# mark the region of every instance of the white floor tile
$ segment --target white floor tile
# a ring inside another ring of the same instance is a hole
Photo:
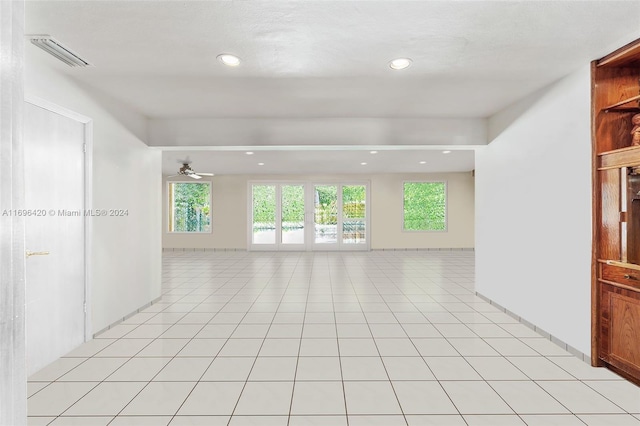
[[[579,418],[572,414],[567,414],[565,415],[522,415],[521,417],[525,423],[529,426],[584,426],[584,424]]]
[[[461,415],[406,415],[407,423],[410,426],[467,426],[467,424]]]
[[[168,324],[144,324],[138,326],[133,330],[124,336],[126,338],[157,338],[167,330],[171,326]]]
[[[501,357],[467,357],[466,361],[481,375],[484,380],[528,380],[528,377],[505,358]]]
[[[87,360],[86,358],[60,358],[28,377],[28,382],[49,382],[54,381],[78,366]]]
[[[128,359],[126,358],[90,358],[67,373],[57,380],[62,382],[65,381],[92,381],[94,382],[103,380],[123,365]]]
[[[432,324],[418,323],[403,323],[402,327],[407,335],[411,338],[442,338],[441,334]]]
[[[412,341],[419,352],[419,354],[426,357],[443,356],[460,356],[456,349],[449,343],[447,339],[442,338],[420,339],[413,338]]]
[[[369,326],[366,324],[337,324],[337,333],[338,337],[342,339],[355,338],[373,338]]]
[[[403,416],[399,415],[383,415],[369,416],[359,415],[361,416],[353,415],[349,415],[348,418],[349,422],[349,426],[406,426],[407,424]]]
[[[343,390],[342,383],[338,381],[332,382],[296,382],[294,389],[291,411],[291,415],[345,415],[345,400]],[[303,420],[298,418],[297,423],[304,424]]]
[[[238,415],[232,417],[230,421],[229,426],[287,426],[288,418],[287,416],[236,416]]]
[[[640,414],[640,387],[633,384],[630,382],[617,380],[615,381],[585,381],[584,383],[628,412],[634,414]]]
[[[381,359],[378,357],[345,357],[340,360],[342,369],[342,378],[346,381],[354,380],[358,381],[373,380],[389,380],[384,366]]]
[[[347,416],[338,416],[324,415],[322,416],[292,416],[290,417],[288,426],[347,426]]]
[[[507,357],[508,360],[524,373],[532,380],[574,380],[575,378],[571,375],[546,358],[538,356],[539,357]]]
[[[45,387],[49,385],[49,382],[28,382],[27,385],[27,397],[30,397],[41,390]]]
[[[51,384],[28,399],[27,403],[29,416],[56,416],[62,413],[86,394],[99,383],[92,382],[57,382]]]
[[[569,411],[534,382],[530,381],[497,381],[493,382],[489,382],[490,386],[505,400],[514,411],[520,414],[568,414]]]
[[[117,339],[93,339],[84,343],[75,349],[63,356],[66,357],[77,357],[84,358],[93,356],[100,351],[114,342]]]
[[[226,339],[202,339],[198,338],[190,341],[184,346],[176,356],[181,357],[215,357],[226,342]]]
[[[156,339],[138,353],[137,352],[136,357],[171,357],[176,356],[189,341],[189,339]]]
[[[169,418],[170,420],[169,426],[227,426],[229,422],[230,416],[180,416],[178,415],[172,418]],[[126,424],[121,425],[126,426]]]
[[[367,381],[365,382],[354,382],[344,382],[345,393],[347,404],[347,412],[352,415],[401,414],[401,410],[392,387],[388,381],[374,382]]]
[[[469,426],[525,426],[526,424],[516,415],[463,415],[464,419]]]
[[[113,418],[112,416],[103,416],[81,417],[75,417],[60,417],[56,418],[53,422],[49,423],[52,426],[104,426],[108,425]]]
[[[170,416],[116,416],[113,420],[108,426],[167,426],[173,417]]]
[[[380,356],[418,356],[419,354],[411,340],[407,338],[376,338],[375,342],[379,352]]]
[[[301,339],[279,338],[271,339],[273,338],[266,338],[263,343],[259,353],[259,357],[280,356],[298,356]]]
[[[434,376],[422,357],[383,357],[383,361],[388,375],[391,380],[400,380],[404,381],[411,380],[419,380],[423,381],[428,380],[435,380]]]
[[[243,390],[237,406],[234,415],[288,415],[289,413],[293,390],[293,382],[248,382]]]
[[[580,380],[623,380],[622,378],[606,368],[593,367],[586,363],[574,357],[548,357],[548,359],[575,377]]]
[[[614,415],[593,414],[591,415],[578,415],[579,418],[589,426],[640,426],[640,421],[635,417],[631,415],[626,414]]]
[[[139,381],[147,382],[152,380],[153,378],[172,358],[131,358],[128,361],[112,374],[105,379],[105,381],[121,381],[123,382],[130,381],[134,382]]]
[[[199,380],[212,362],[214,358],[174,358],[154,377],[153,381],[173,381],[182,382],[189,381],[194,382]]]
[[[246,381],[256,358],[248,357],[239,357],[235,358],[219,357],[214,359],[207,371],[206,371],[200,380],[207,381]]]
[[[501,355],[497,352],[481,338],[449,338],[448,341],[461,355],[466,357],[483,356],[499,356]]]
[[[297,362],[297,357],[259,357],[256,361],[250,374],[248,380],[251,381],[293,381],[296,372]]]
[[[95,387],[86,395],[63,413],[66,416],[89,416],[96,415],[100,416],[117,415],[142,389],[147,384],[143,382],[104,382]]]
[[[480,381],[448,381],[441,383],[447,393],[461,414],[514,414],[514,412],[486,382]]]
[[[321,381],[325,380],[330,381],[342,380],[340,365],[339,357],[300,357],[298,362],[296,376],[296,381]]]
[[[400,402],[404,414],[457,414],[458,412],[445,392],[440,384],[435,381],[394,381],[393,386],[396,394]]]
[[[263,342],[263,339],[229,339],[225,344],[218,354],[218,356],[227,357],[235,357],[248,356],[253,357],[257,356]]]
[[[424,359],[427,365],[438,380],[483,380],[480,376],[463,357],[425,357]]]
[[[540,356],[537,352],[519,340],[510,338],[488,338],[484,340],[487,343],[503,356]]]
[[[178,415],[186,415],[205,416],[210,415],[223,416],[232,414],[243,388],[243,383],[237,382],[200,382],[195,387],[179,410]]]
[[[184,382],[151,382],[126,406],[122,412],[123,415],[151,415],[155,416],[170,415],[174,415],[178,410],[189,394],[194,387],[196,383]]]
[[[323,339],[307,338],[303,338],[301,342],[300,351],[300,356],[339,356],[337,339]]]
[[[53,417],[35,416],[34,416],[31,416],[27,417],[27,426],[45,426],[49,424],[57,418]]]
[[[95,357],[130,357],[134,356],[153,341],[151,339],[119,339],[96,354]]]
[[[540,381],[536,382],[557,400],[570,410],[573,414],[588,414],[595,413],[610,414],[621,413],[623,410],[581,382],[575,381]]]
[[[545,338],[539,337],[537,338],[520,338],[519,340],[527,345],[543,356],[558,356],[573,357],[573,355],[554,343]]]
[[[356,356],[379,356],[377,348],[373,339],[338,339],[339,348],[341,357]]]

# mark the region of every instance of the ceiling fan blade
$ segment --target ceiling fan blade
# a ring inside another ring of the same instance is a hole
[[[179,174],[175,174],[177,175],[172,175],[166,177],[169,178],[180,176]]]
[[[188,176],[194,179],[201,179],[202,177],[197,174],[193,173],[189,174],[188,175]]]
[[[203,176],[214,176],[214,174],[212,173],[197,173],[198,175]]]

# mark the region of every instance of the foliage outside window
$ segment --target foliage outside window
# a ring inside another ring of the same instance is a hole
[[[404,182],[404,208],[403,229],[409,231],[446,231],[446,186],[444,182]]]
[[[169,232],[210,232],[211,228],[211,215],[210,200],[211,188],[209,182],[195,183],[169,182],[169,203],[170,211]]]

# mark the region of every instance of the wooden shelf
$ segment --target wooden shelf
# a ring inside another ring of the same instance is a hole
[[[640,94],[631,98],[624,100],[612,105],[606,106],[608,107],[603,108],[603,111],[608,112],[640,112]],[[636,102],[636,105],[629,105],[634,102]]]

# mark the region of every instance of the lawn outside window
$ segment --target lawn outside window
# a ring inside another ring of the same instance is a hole
[[[440,181],[426,182],[428,181],[408,181],[403,183],[403,231],[447,231],[447,193],[446,182]]]
[[[211,232],[211,182],[168,182],[169,218],[169,232],[174,233],[206,233]]]

